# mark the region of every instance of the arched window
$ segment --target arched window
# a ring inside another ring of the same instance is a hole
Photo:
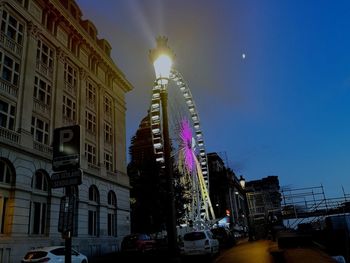
[[[32,197],[30,211],[30,234],[37,235],[47,235],[49,227],[48,225],[49,219],[48,221],[49,209],[49,199],[50,197],[48,181],[48,173],[43,170],[37,170],[34,175],[32,183]]]
[[[108,193],[108,209],[107,214],[108,212],[108,219],[107,217],[108,223],[108,227],[107,232],[108,236],[116,236],[117,234],[117,220],[116,222],[117,214],[117,203],[116,196],[114,192],[115,191],[110,190]]]
[[[95,185],[91,185],[89,189],[89,194],[88,213],[88,235],[93,236],[98,236],[99,234],[99,193],[97,188]]]
[[[12,187],[15,183],[15,170],[11,162],[7,159],[0,157],[0,235],[5,234],[10,232],[10,227],[9,229],[10,223],[8,220],[12,218],[10,214],[11,212],[9,208],[9,201],[11,196]]]

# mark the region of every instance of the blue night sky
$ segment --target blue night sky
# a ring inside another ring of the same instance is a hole
[[[327,197],[343,196],[342,188],[350,194],[350,18],[350,1],[272,0],[146,0],[77,0],[83,14],[83,19],[90,19],[97,27],[99,37],[108,39],[112,46],[112,58],[135,88],[127,96],[127,145],[136,131],[141,119],[146,115],[154,76],[153,69],[148,57],[148,51],[155,47],[155,37],[162,34],[168,37],[170,46],[176,54],[175,67],[181,72],[191,89],[199,114],[207,152],[226,153],[228,165],[239,175],[243,175],[248,181],[271,175],[279,175],[280,185],[293,188],[318,186],[323,185]]]

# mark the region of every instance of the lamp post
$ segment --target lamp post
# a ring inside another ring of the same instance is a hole
[[[157,43],[157,47],[149,51],[149,56],[154,66],[157,85],[160,85],[160,96],[162,111],[164,154],[165,173],[167,188],[167,235],[169,251],[174,258],[178,255],[177,240],[176,217],[174,188],[173,181],[173,163],[171,157],[171,149],[169,135],[168,120],[167,103],[168,99],[167,86],[169,81],[173,58],[174,58],[174,54],[167,44],[168,38],[161,36],[156,39]]]
[[[247,223],[248,229],[248,239],[249,241],[253,241],[252,227],[251,226],[250,220],[250,216],[248,200],[247,192],[245,188],[245,179],[241,174],[239,181],[244,193],[244,197],[246,210]]]

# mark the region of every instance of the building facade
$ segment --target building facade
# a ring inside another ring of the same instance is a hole
[[[268,176],[259,180],[255,180],[246,182],[247,199],[251,224],[254,229],[254,233],[257,238],[265,237],[268,233],[271,220],[278,220],[281,212],[281,201],[282,201],[278,176]]]
[[[97,38],[97,30],[91,21],[82,19],[82,13],[74,0],[0,0],[0,193],[0,262],[18,262],[30,247],[64,244],[64,240],[57,229],[59,214],[60,200],[65,194],[65,188],[50,188],[50,176],[52,172],[52,137],[55,128],[80,124],[81,130],[80,164],[83,171],[83,182],[73,190],[79,201],[75,213],[76,230],[73,237],[73,247],[89,256],[116,251],[123,236],[130,232],[130,220],[129,181],[126,170],[125,111],[125,93],[131,90],[132,86],[110,58],[111,46],[106,40]]]
[[[225,165],[224,161],[219,154],[215,152],[212,152],[207,154],[210,179],[210,185],[209,189],[211,201],[215,212],[216,218],[232,229],[243,232],[247,227],[247,208],[245,204],[245,193],[241,186],[237,177],[233,171]]]

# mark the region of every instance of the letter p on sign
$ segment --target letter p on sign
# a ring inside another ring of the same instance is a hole
[[[80,167],[80,125],[73,125],[75,126],[70,126],[58,128],[54,129],[53,144],[53,158],[52,162],[54,171],[60,171],[67,170],[76,169]]]

